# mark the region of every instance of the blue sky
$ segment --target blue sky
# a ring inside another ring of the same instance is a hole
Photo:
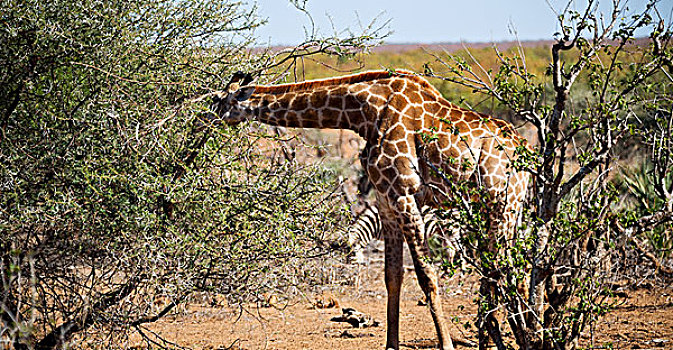
[[[486,42],[512,40],[516,37],[509,31],[510,23],[516,30],[520,40],[552,39],[552,35],[559,30],[553,8],[560,12],[567,0],[469,0],[451,1],[407,0],[309,0],[306,7],[312,15],[319,33],[330,34],[334,32],[327,15],[330,15],[338,32],[350,27],[356,32],[359,27],[358,16],[363,25],[367,25],[373,18],[380,16],[382,23],[390,19],[390,29],[395,32],[385,41],[392,43]],[[268,43],[272,45],[295,45],[301,43],[305,37],[304,28],[310,28],[310,22],[305,15],[298,11],[286,0],[256,0],[262,16],[268,19],[268,24],[256,31],[261,43]],[[661,0],[659,8],[669,24],[673,1]],[[646,0],[632,0],[627,2],[630,9],[643,9]],[[581,9],[585,1],[578,1],[577,9]],[[612,0],[602,0],[607,6]]]

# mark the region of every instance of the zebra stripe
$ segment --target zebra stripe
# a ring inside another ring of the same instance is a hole
[[[373,240],[382,240],[382,231],[380,218],[378,208],[367,203],[365,209],[357,215],[353,223],[348,228],[346,234],[348,247],[350,247],[352,256],[355,263],[362,264],[365,262],[364,251],[366,246]]]
[[[370,244],[373,240],[383,240],[383,235],[381,222],[379,212],[376,206],[367,205],[365,209],[356,218],[354,222],[347,230],[347,242],[354,256],[354,262],[361,264],[365,262],[364,251],[366,246]],[[422,206],[421,211],[426,228],[426,235],[425,240],[433,256],[446,257],[452,262],[460,245],[459,234],[458,230],[446,230],[443,228],[442,221],[437,215],[437,210],[429,206]]]

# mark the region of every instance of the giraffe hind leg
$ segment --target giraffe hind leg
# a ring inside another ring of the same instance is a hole
[[[483,275],[480,281],[480,308],[478,312],[479,337],[479,349],[488,349],[492,340],[496,347],[501,348],[505,347],[502,338],[502,333],[499,323],[496,318],[494,312],[498,307],[498,303],[496,289],[502,277],[500,272],[501,266],[501,260],[506,254],[501,247],[507,246],[507,242],[513,238],[516,224],[516,216],[503,198],[502,200],[491,203],[490,209],[488,214],[490,223],[484,245],[479,250],[490,252],[490,259],[494,259],[483,265],[482,270]]]

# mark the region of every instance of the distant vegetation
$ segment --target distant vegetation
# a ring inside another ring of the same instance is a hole
[[[316,79],[378,69],[406,69],[422,74],[430,71],[437,75],[446,75],[447,71],[443,62],[448,62],[447,53],[466,62],[480,77],[485,78],[485,72],[497,72],[501,65],[498,55],[512,59],[512,63],[516,63],[526,67],[528,73],[535,76],[533,80],[542,82],[547,88],[545,92],[549,98],[553,99],[550,70],[551,46],[553,42],[538,41],[534,42],[520,42],[495,43],[488,45],[480,44],[474,49],[470,43],[464,43],[464,48],[447,51],[438,49],[436,45],[428,45],[430,49],[423,49],[421,45],[413,44],[422,48],[397,52],[383,49],[374,50],[373,52],[356,54],[349,58],[326,55],[318,55],[304,59],[297,67],[297,79]],[[475,93],[474,90],[442,79],[427,77],[433,86],[439,90],[446,99],[463,107],[470,108],[480,112],[500,116],[510,120],[511,111],[491,96]],[[582,75],[574,88],[588,92],[588,78]],[[577,57],[577,52],[561,53],[561,59],[570,60]],[[649,45],[645,38],[632,40],[632,46]],[[641,56],[624,56],[624,64],[636,62]],[[609,57],[603,52],[599,56],[602,60]],[[583,101],[578,100],[572,102],[582,106]],[[291,73],[287,81],[294,81],[294,77]]]

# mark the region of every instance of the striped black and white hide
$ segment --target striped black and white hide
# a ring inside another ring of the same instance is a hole
[[[438,217],[436,209],[428,206],[422,206],[421,211],[426,227],[426,234],[425,241],[434,260],[446,259],[454,263],[459,256],[457,253],[461,246],[459,229],[450,229],[452,225],[448,225],[446,221]],[[353,223],[346,231],[347,243],[351,250],[353,262],[360,264],[366,264],[366,259],[364,253],[367,246],[377,241],[383,241],[383,236],[382,227],[378,209],[376,206],[366,204],[365,209],[358,214]]]

